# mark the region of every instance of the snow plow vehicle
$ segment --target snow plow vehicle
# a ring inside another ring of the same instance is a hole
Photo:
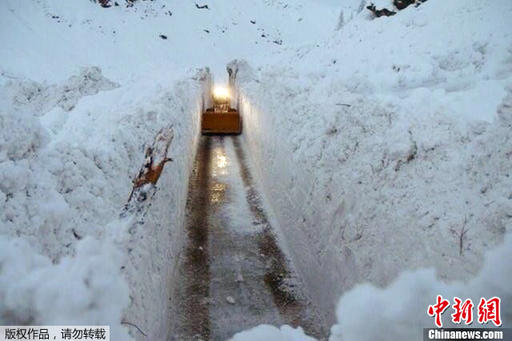
[[[219,88],[221,89],[214,89],[213,96],[213,107],[203,112],[201,120],[201,131],[203,135],[208,134],[240,134],[242,130],[242,124],[239,112],[235,109],[230,107],[230,101],[228,89]]]

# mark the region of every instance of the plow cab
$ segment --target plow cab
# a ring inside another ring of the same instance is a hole
[[[230,107],[230,103],[229,92],[225,89],[215,89],[213,95],[213,101],[214,105],[212,108],[208,108],[202,115],[201,124],[201,130],[202,134],[240,134],[242,130],[242,125],[241,118],[238,111]]]

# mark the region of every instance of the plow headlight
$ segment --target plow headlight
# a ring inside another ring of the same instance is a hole
[[[215,100],[220,101],[226,101],[229,99],[230,95],[228,88],[224,87],[216,86],[213,90],[213,96]]]

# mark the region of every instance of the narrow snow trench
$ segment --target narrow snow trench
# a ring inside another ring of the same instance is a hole
[[[279,247],[261,200],[252,180],[238,137],[203,136],[200,141],[194,169],[190,179],[186,229],[188,236],[180,267],[181,284],[173,301],[177,309],[171,340],[226,340],[239,331],[261,324],[302,326],[308,334],[321,338],[326,336],[327,330],[307,296],[288,259]]]

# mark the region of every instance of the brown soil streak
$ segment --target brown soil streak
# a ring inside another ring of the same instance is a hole
[[[183,265],[186,275],[183,276],[184,300],[182,307],[178,340],[208,340],[210,332],[208,304],[205,300],[209,295],[209,284],[210,280],[208,252],[208,220],[209,202],[207,189],[209,185],[210,171],[210,138],[201,138],[192,176],[189,183],[189,195],[187,201],[187,223],[188,241]]]

